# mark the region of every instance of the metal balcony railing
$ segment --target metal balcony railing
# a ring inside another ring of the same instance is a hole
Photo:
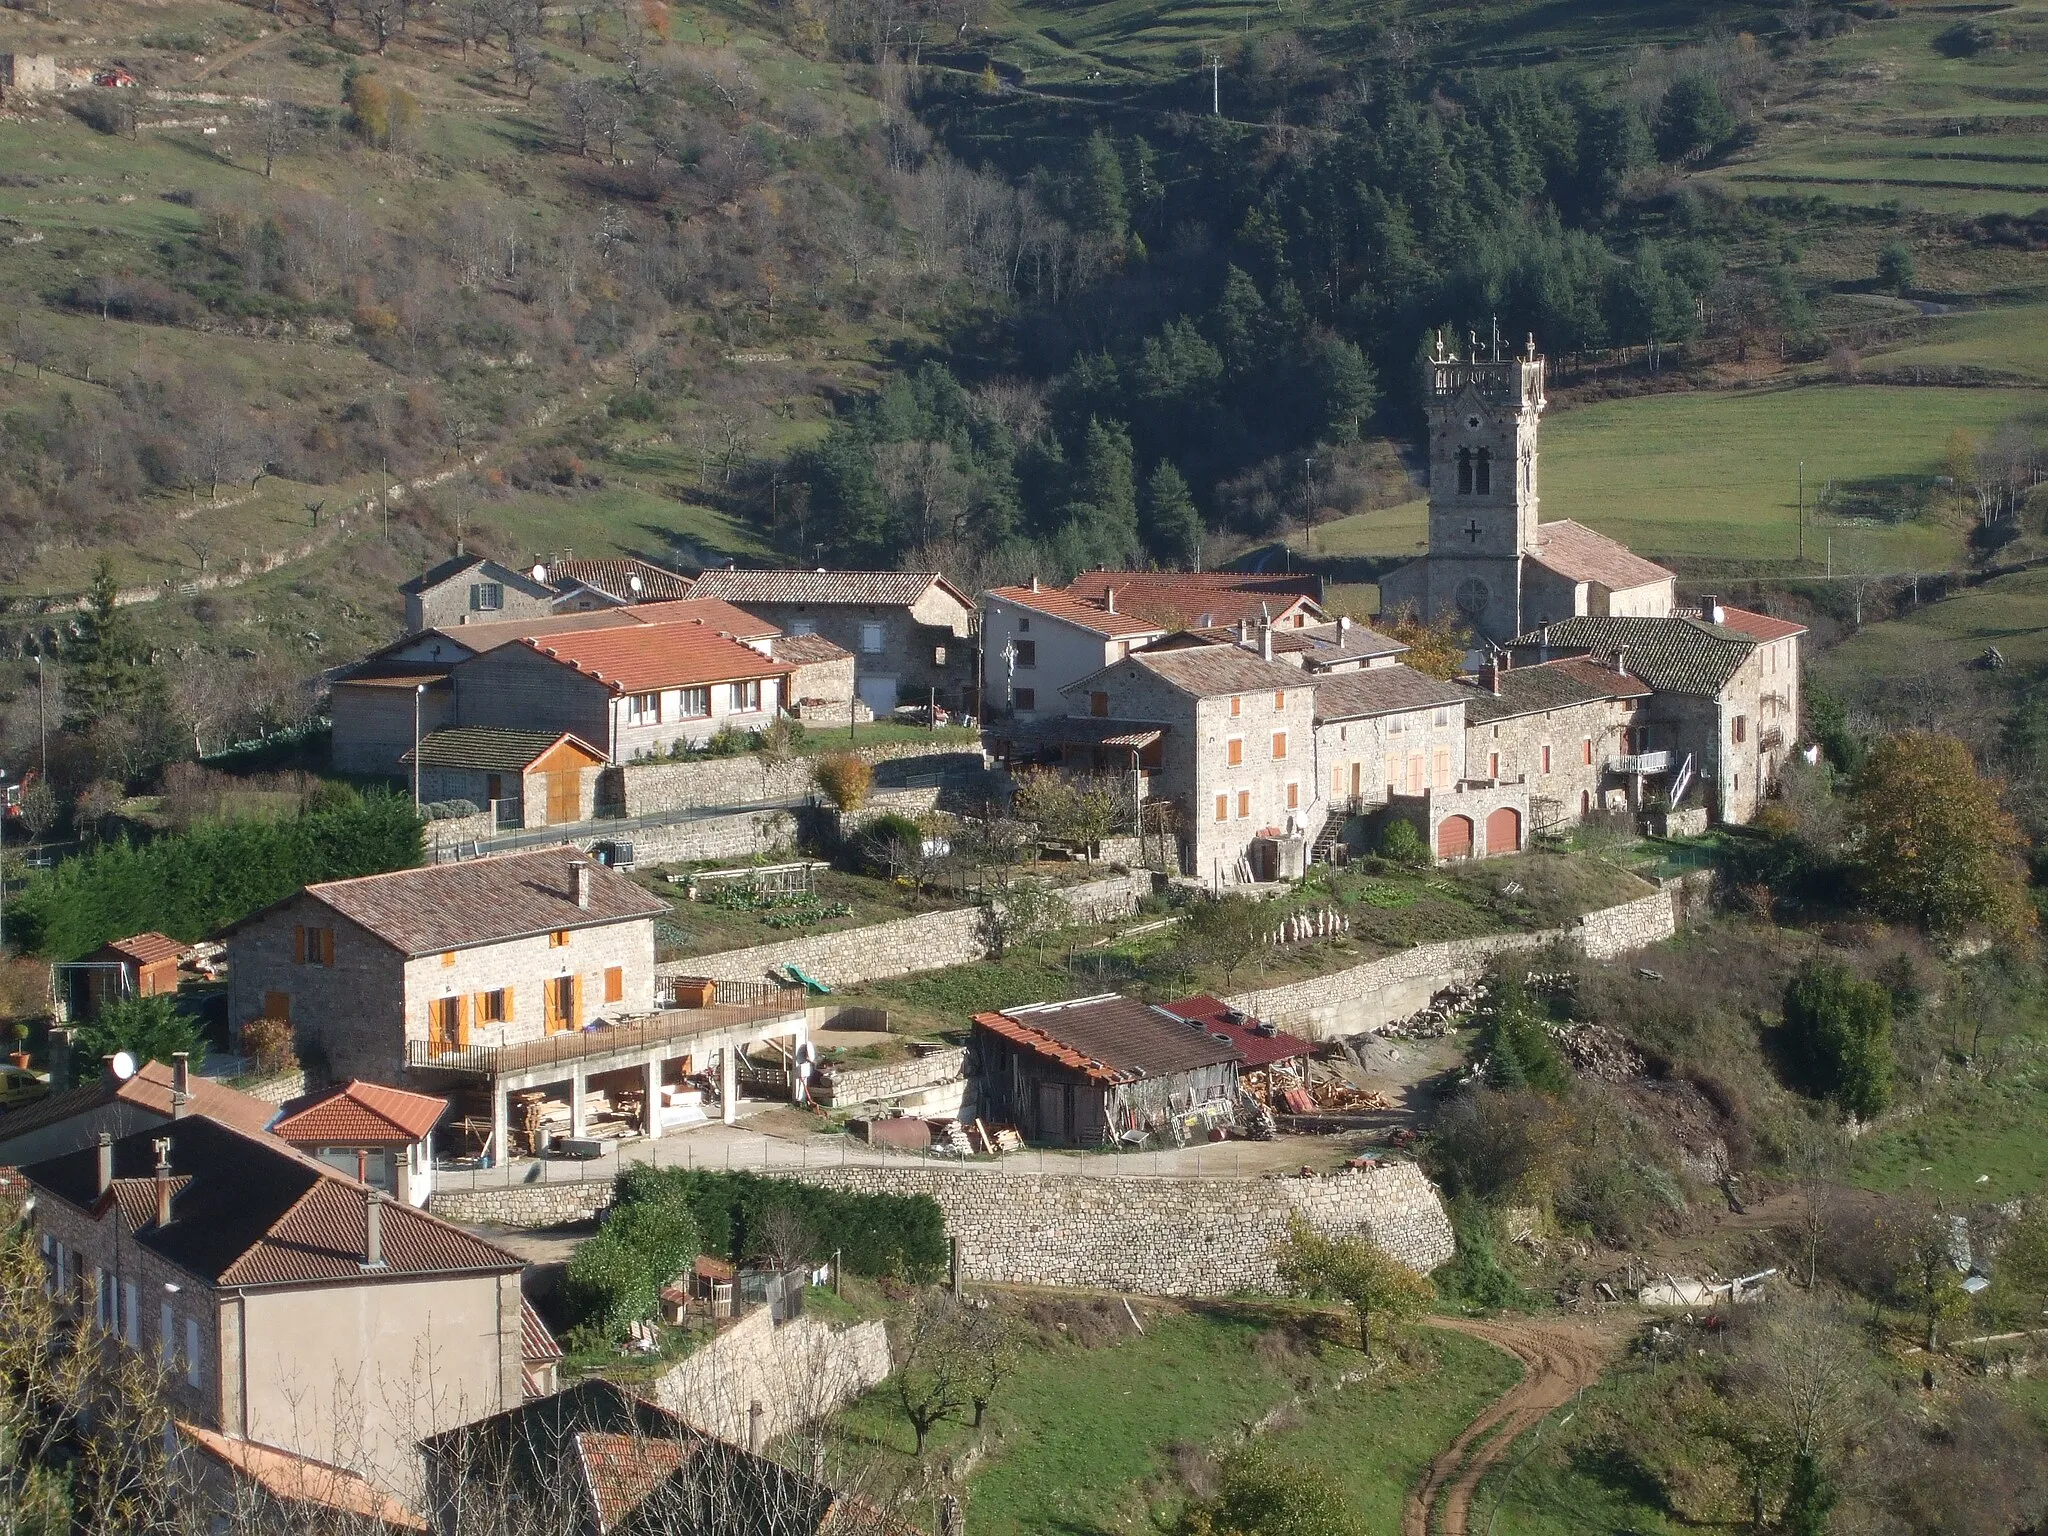
[[[1609,771],[1620,774],[1659,774],[1669,771],[1672,766],[1672,754],[1668,749],[1628,754],[1621,754],[1610,757],[1608,764]]]

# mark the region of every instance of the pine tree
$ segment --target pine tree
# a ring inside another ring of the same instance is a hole
[[[1115,150],[1108,138],[1099,131],[1091,135],[1083,148],[1077,176],[1074,201],[1075,224],[1081,231],[1120,246],[1128,233],[1129,218],[1123,170]]]
[[[1204,527],[1183,477],[1170,461],[1161,460],[1147,481],[1142,512],[1142,527],[1146,544],[1153,556],[1163,564],[1193,568],[1199,560]]]
[[[129,619],[119,608],[111,559],[103,556],[96,567],[67,679],[67,728],[84,731],[97,721],[125,715],[140,698],[145,680],[140,674],[138,648]]]
[[[1136,491],[1132,445],[1124,423],[1091,417],[1084,439],[1076,501],[1084,502],[1092,511],[1091,541],[1109,563],[1132,557],[1139,547]]]

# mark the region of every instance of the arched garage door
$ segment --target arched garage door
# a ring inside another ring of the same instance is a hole
[[[1486,821],[1486,851],[1490,856],[1518,851],[1520,844],[1521,819],[1518,811],[1510,807],[1502,807],[1489,814]]]
[[[1469,818],[1461,815],[1452,815],[1439,823],[1437,838],[1437,857],[1447,859],[1470,857],[1473,850],[1474,822]]]

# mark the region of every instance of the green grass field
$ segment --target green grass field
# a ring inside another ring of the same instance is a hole
[[[1658,1390],[1659,1373],[1641,1366],[1625,1366],[1610,1373],[1566,1409],[1550,1414],[1539,1430],[1524,1436],[1514,1451],[1483,1478],[1472,1502],[1469,1529],[1504,1536],[1661,1536],[1682,1527],[1664,1508],[1654,1488],[1611,1446],[1610,1432],[1618,1418],[1654,1423],[1657,1413],[1632,1407],[1637,1397]]]
[[[1807,566],[1822,569],[1831,536],[1836,573],[1945,569],[1961,554],[1961,530],[1928,521],[1896,523],[1816,519],[1812,502],[1829,479],[1858,482],[1937,475],[1946,437],[1958,426],[1986,436],[2010,419],[2039,420],[2048,410],[2048,390],[1815,385],[1792,388],[1709,394],[1664,394],[1595,404],[1556,414],[1544,422],[1540,482],[1543,516],[1580,520],[1648,555],[1709,563],[1786,563],[1797,559],[1799,464],[1804,460],[1808,501]],[[1315,530],[1318,552],[1356,555],[1420,553],[1426,506],[1420,501],[1336,521]]]
[[[1881,678],[1945,667],[1961,668],[1977,661],[1987,646],[1996,646],[2017,673],[2048,668],[2048,570],[2030,570],[2001,578],[1893,621],[1867,626],[1815,660],[1816,673],[1825,681],[1854,677]]]

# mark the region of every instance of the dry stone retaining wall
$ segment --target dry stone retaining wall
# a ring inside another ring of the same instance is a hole
[[[658,974],[754,981],[771,971],[791,965],[834,988],[921,971],[971,963],[987,956],[981,910],[972,907],[924,914],[875,925],[665,962],[656,967]],[[1139,870],[1079,885],[1063,893],[1082,921],[1100,921],[1128,914],[1151,889],[1151,873]]]
[[[1330,1236],[1362,1235],[1410,1267],[1426,1272],[1449,1260],[1455,1252],[1451,1226],[1437,1192],[1414,1164],[1400,1162],[1320,1178],[1188,1179],[1025,1173],[978,1167],[840,1167],[773,1174],[858,1193],[929,1194],[943,1211],[949,1234],[961,1240],[963,1277],[984,1282],[1119,1289],[1147,1294],[1202,1296],[1278,1288],[1273,1250],[1295,1214]],[[510,1226],[545,1226],[587,1218],[611,1202],[611,1185],[594,1184],[435,1194],[432,1211],[452,1221]]]
[[[1496,954],[1559,942],[1573,943],[1589,958],[1603,961],[1673,936],[1683,891],[1675,887],[1584,915],[1568,926],[1531,933],[1491,935],[1415,947],[1329,975],[1227,997],[1227,1004],[1305,1036],[1320,1039],[1375,1029],[1410,1015],[1427,1004],[1433,993],[1452,982],[1473,980]]]
[[[963,1075],[967,1053],[964,1047],[941,1050],[871,1069],[836,1067],[821,1075],[812,1094],[824,1106],[844,1106],[885,1099],[958,1080]]]
[[[875,1319],[841,1330],[806,1316],[775,1327],[769,1307],[759,1306],[657,1380],[654,1393],[663,1407],[735,1444],[749,1444],[751,1408],[758,1403],[764,1415],[762,1434],[771,1439],[812,1421],[871,1389],[889,1375],[891,1360],[885,1324]]]
[[[812,757],[791,757],[772,763],[756,754],[678,763],[629,763],[607,771],[615,790],[605,797],[623,803],[623,814],[632,817],[691,808],[739,805],[800,798],[813,793]],[[978,747],[959,742],[890,742],[858,749],[856,755],[877,766],[876,785],[886,788],[923,774],[979,771],[986,763]]]

